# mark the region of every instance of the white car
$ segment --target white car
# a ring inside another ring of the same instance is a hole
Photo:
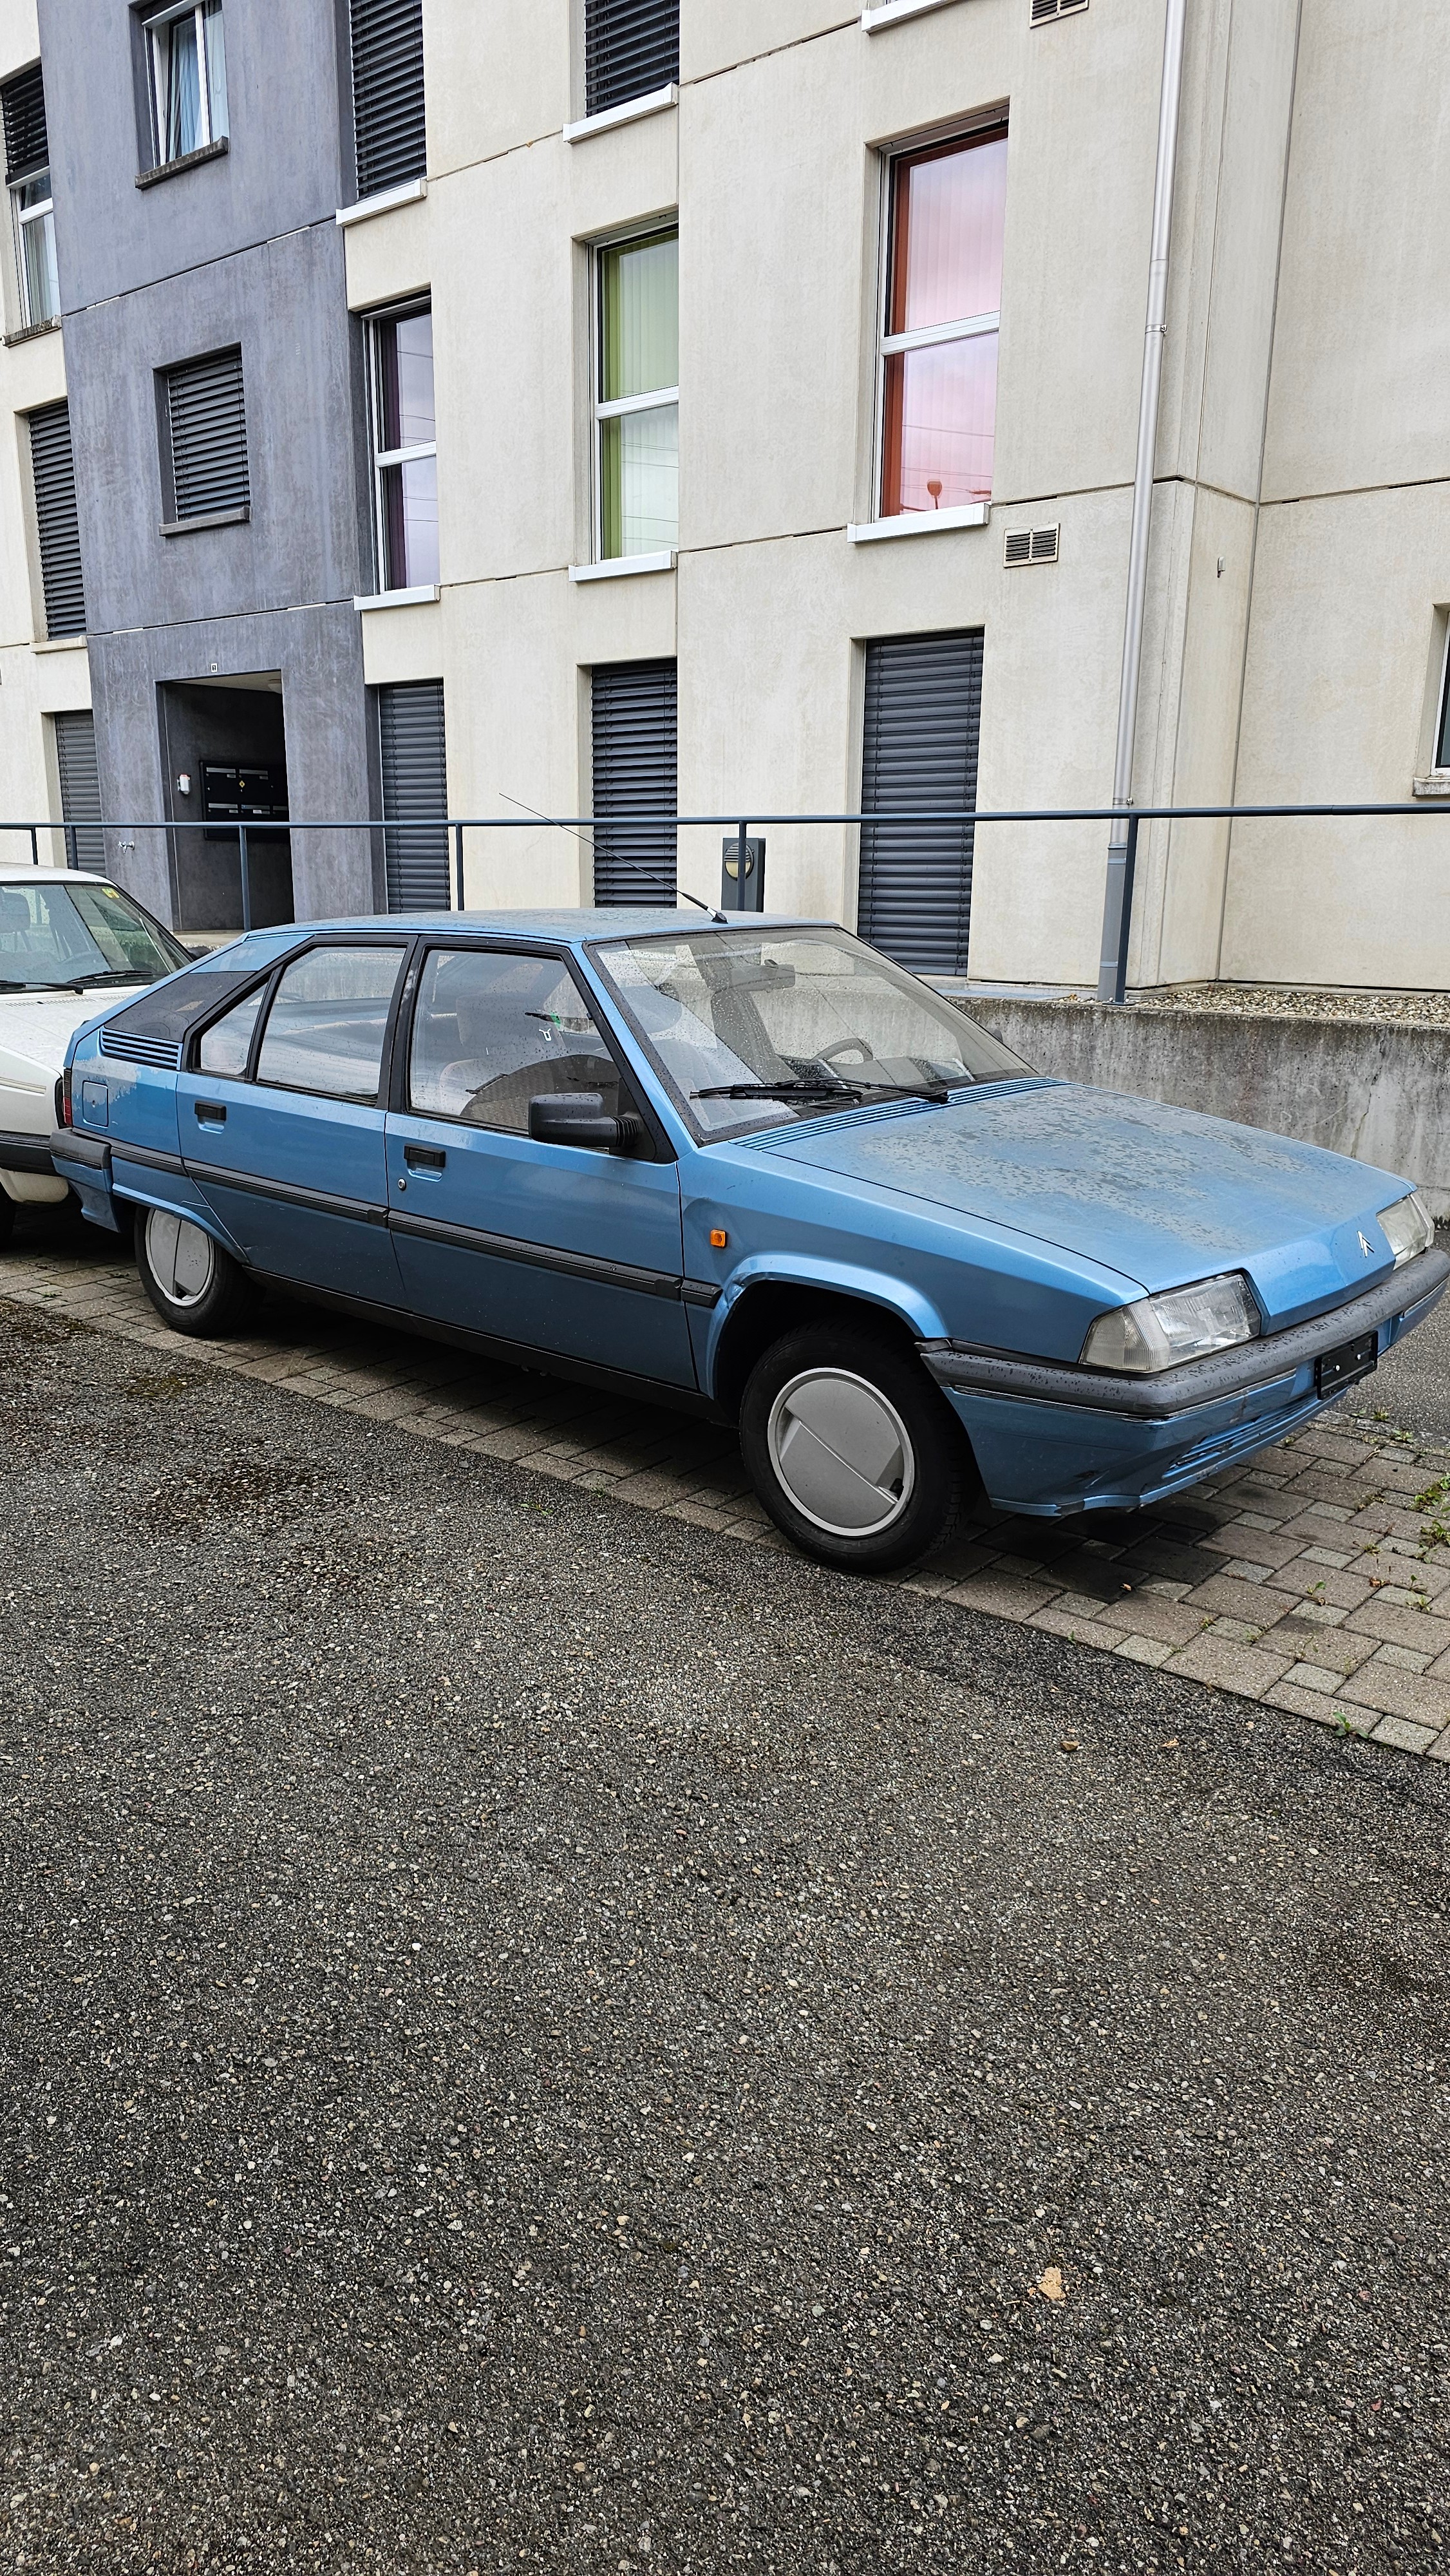
[[[69,1185],[56,1174],[50,1151],[55,1085],[73,1032],[127,989],[138,990],[194,962],[194,954],[124,891],[96,873],[0,865],[0,1247],[12,1232],[15,1204],[64,1201]]]

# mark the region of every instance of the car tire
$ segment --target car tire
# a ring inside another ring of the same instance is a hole
[[[14,1208],[15,1204],[7,1192],[0,1188],[0,1251],[7,1247],[12,1235],[15,1221]]]
[[[138,1212],[134,1232],[135,1255],[142,1285],[156,1310],[173,1329],[193,1337],[218,1339],[249,1318],[256,1301],[256,1287],[242,1267],[204,1229],[164,1209],[148,1208]]]
[[[978,1494],[967,1437],[912,1351],[888,1329],[824,1323],[793,1329],[764,1352],[743,1390],[739,1426],[743,1456],[756,1493],[771,1518],[802,1552],[832,1567],[874,1575],[912,1564],[947,1543]]]

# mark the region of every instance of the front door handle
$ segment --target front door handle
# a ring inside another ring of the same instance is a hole
[[[199,1125],[211,1128],[220,1128],[226,1124],[227,1113],[226,1106],[221,1103],[197,1099],[194,1103],[194,1114]]]
[[[408,1168],[414,1171],[441,1172],[446,1166],[446,1154],[444,1150],[419,1144],[409,1143],[404,1146],[404,1159]]]

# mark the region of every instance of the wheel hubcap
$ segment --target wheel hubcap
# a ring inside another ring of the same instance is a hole
[[[166,1211],[153,1210],[148,1214],[146,1230],[147,1255],[152,1271],[169,1301],[184,1308],[197,1305],[211,1285],[216,1263],[211,1239],[201,1228]]]
[[[845,1370],[819,1369],[800,1373],[781,1389],[771,1410],[767,1431],[768,1452],[777,1480],[795,1509],[815,1526],[832,1535],[859,1538],[886,1532],[907,1508],[915,1483],[915,1456],[905,1423],[884,1394],[867,1380]]]

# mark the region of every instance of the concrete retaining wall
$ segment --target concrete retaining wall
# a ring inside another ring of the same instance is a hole
[[[1318,1021],[1283,1016],[1131,1007],[1118,1011],[1094,1004],[975,997],[963,1007],[1024,1059],[1045,1073],[1193,1108],[1319,1144],[1412,1178],[1437,1217],[1450,1218],[1450,1030],[1353,1019]]]

